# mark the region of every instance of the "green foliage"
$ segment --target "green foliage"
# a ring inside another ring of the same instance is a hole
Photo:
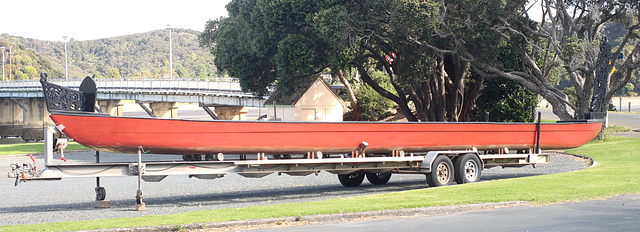
[[[209,66],[204,64],[199,64],[197,68],[195,73],[196,75],[196,77],[200,78],[209,76],[211,72],[210,71]]]
[[[476,107],[472,112],[472,120],[479,121],[484,121],[487,113],[489,113],[489,120],[499,122],[531,122],[538,102],[537,95],[514,81],[506,79],[489,79],[484,82],[485,86],[476,102]],[[498,59],[504,68],[515,70],[522,71],[521,64],[521,57],[509,46],[504,45],[498,47],[497,51],[499,55]]]
[[[577,96],[576,91],[574,86],[569,86],[571,87],[567,87],[561,91],[565,94],[566,94],[570,102],[575,105],[577,101]]]
[[[565,44],[566,45],[562,47],[562,55],[566,57],[571,57],[577,54],[583,53],[585,50],[585,46],[587,42],[585,40],[577,38],[578,37],[574,36],[570,38],[569,38]]]
[[[63,69],[55,69],[46,57],[32,49],[30,49],[33,44],[29,43],[25,39],[18,37],[12,37],[7,34],[0,34],[0,47],[5,47],[5,74],[7,80],[18,79],[39,78],[39,74],[32,78],[31,73],[32,71],[30,67],[34,67],[37,71],[49,73],[49,76],[56,78],[64,75]],[[13,55],[9,55],[9,47],[11,47]],[[26,43],[30,46],[25,46],[24,43]]]
[[[189,71],[183,66],[181,65],[183,64],[178,64],[175,68],[174,70],[178,77],[190,77]]]
[[[206,29],[199,37],[201,46],[210,48],[211,52],[216,55],[215,64],[219,70],[239,79],[243,89],[265,95],[269,86],[277,80],[279,91],[286,92],[292,88],[298,78],[305,78],[318,73],[327,67],[323,39],[316,34],[307,21],[317,12],[334,4],[332,0],[319,1],[315,0],[289,0],[281,1],[259,0],[233,0],[227,6],[229,17],[209,21],[206,25]]]
[[[103,76],[99,73],[94,73],[92,76],[92,78],[97,79],[106,78]]]
[[[18,71],[14,71],[14,75],[15,75],[14,79],[19,80],[24,80],[28,79],[28,75],[19,70]]]
[[[38,79],[39,77],[38,73],[35,67],[29,66],[24,68],[23,71],[28,77],[28,79]]]
[[[394,104],[390,99],[384,97],[367,85],[361,85],[356,89],[355,94],[357,100],[358,98],[357,105],[360,110],[360,120],[367,121],[379,121],[386,115],[388,111]],[[384,80],[384,74],[378,73],[376,76],[378,80]],[[384,86],[388,90],[392,90],[391,84],[387,81]]]
[[[149,32],[110,38],[86,41],[78,41],[74,40],[67,42],[68,68],[70,78],[78,78],[98,74],[105,77],[156,77],[169,78],[169,35],[168,30],[156,30]],[[15,65],[30,66],[36,68],[37,72],[47,72],[50,78],[64,78],[65,69],[64,50],[64,41],[52,42],[11,36],[3,33],[0,37],[0,46],[12,47],[15,54],[12,61]],[[198,45],[197,36],[199,32],[183,29],[172,29],[172,42],[173,62],[176,76],[188,78],[196,76],[196,68],[201,65],[213,66],[214,57]],[[117,68],[119,75],[114,74],[112,68]],[[205,75],[207,77],[217,75],[212,72]],[[22,70],[29,78],[33,78],[28,72]]]
[[[122,78],[120,74],[120,72],[118,68],[112,68],[110,69],[109,70],[109,71],[106,76],[108,78]]]
[[[473,117],[472,120],[481,121],[485,121],[485,113],[489,113],[489,120],[496,122],[532,122],[537,102],[537,95],[518,84],[517,82],[505,79],[492,79],[485,82],[485,87],[481,92],[481,94],[476,103],[476,107],[472,112]]]
[[[634,92],[635,87],[633,83],[627,83],[621,90],[623,95],[628,96],[634,96],[638,95]]]

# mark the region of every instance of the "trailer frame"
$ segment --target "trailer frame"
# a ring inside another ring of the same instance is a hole
[[[304,176],[325,171],[337,175],[343,185],[349,187],[360,186],[365,176],[372,184],[385,184],[389,179],[391,173],[406,174],[426,174],[428,184],[433,187],[452,184],[454,180],[459,184],[480,181],[482,169],[496,166],[509,167],[518,167],[549,162],[549,154],[537,152],[532,148],[527,151],[520,151],[516,154],[512,154],[505,148],[492,151],[479,151],[473,147],[466,150],[432,151],[406,153],[402,151],[393,151],[389,154],[366,154],[365,149],[361,148],[351,154],[325,155],[320,151],[311,151],[299,158],[289,159],[268,159],[265,153],[258,153],[255,160],[246,160],[246,154],[240,155],[240,159],[232,160],[224,160],[224,154],[217,154],[215,161],[158,161],[142,162],[144,147],[139,147],[137,162],[100,162],[100,152],[96,150],[96,163],[69,162],[60,164],[54,162],[54,136],[57,130],[55,127],[45,127],[45,137],[44,168],[39,170],[26,164],[13,166],[7,177],[16,179],[16,185],[20,182],[40,180],[59,180],[63,178],[96,177],[96,207],[110,207],[110,202],[105,200],[106,190],[100,186],[100,177],[125,176],[138,176],[138,186],[136,197],[137,210],[146,210],[143,200],[142,181],[158,182],[170,175],[185,175],[191,178],[208,179],[220,178],[230,173],[235,173],[248,178],[259,178],[275,173],[296,176]],[[59,153],[64,158],[64,149]],[[281,154],[272,154],[282,158]],[[32,168],[20,168],[28,166]]]

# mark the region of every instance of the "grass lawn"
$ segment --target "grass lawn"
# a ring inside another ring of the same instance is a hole
[[[109,219],[90,221],[77,221],[27,225],[1,226],[0,231],[55,231],[162,225],[180,225],[196,223],[277,217],[380,210],[491,202],[514,201],[526,201],[539,205],[561,202],[600,199],[621,194],[640,193],[640,154],[640,138],[633,138],[609,136],[603,141],[595,141],[576,149],[568,150],[567,152],[591,157],[598,162],[598,166],[574,172],[520,178],[489,181],[481,183],[415,190],[362,197],[335,199],[325,201],[223,209],[200,211],[167,215],[158,215],[130,218]]]
[[[20,139],[9,138],[0,139],[0,156],[7,155],[29,154],[44,153],[44,142],[25,142]],[[64,151],[77,150],[86,150],[89,149],[75,142],[69,142],[68,146]]]

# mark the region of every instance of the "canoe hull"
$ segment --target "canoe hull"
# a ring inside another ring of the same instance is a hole
[[[141,146],[145,152],[160,154],[214,154],[218,152],[236,154],[257,153],[262,152],[271,154],[302,153],[313,151],[321,151],[325,153],[348,153],[354,150],[363,142],[368,143],[367,152],[389,152],[396,150],[412,152],[439,150],[468,149],[474,147],[480,150],[489,150],[507,147],[513,150],[533,148],[536,143],[536,123],[460,123],[436,122],[277,122],[239,121],[213,121],[149,118],[114,117],[106,115],[89,113],[51,113],[52,120],[70,137],[81,144],[96,150],[129,153],[136,153]],[[581,146],[595,137],[600,130],[602,123],[597,122],[541,123],[540,149],[566,149]]]

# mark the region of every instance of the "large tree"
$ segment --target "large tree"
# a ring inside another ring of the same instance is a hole
[[[520,55],[525,71],[511,70],[473,59],[479,54],[471,54],[472,64],[487,77],[500,77],[514,80],[543,97],[553,106],[553,112],[563,120],[578,119],[585,118],[590,111],[590,101],[593,95],[599,48],[602,38],[602,29],[605,24],[618,21],[626,26],[626,34],[612,54],[611,66],[616,67],[616,71],[610,74],[605,101],[608,103],[615,92],[623,87],[629,80],[633,71],[640,67],[640,46],[637,41],[639,35],[639,5],[637,0],[590,0],[526,1],[522,0],[494,9],[503,12],[512,12],[508,14],[487,14],[486,17],[492,22],[488,32],[501,36]],[[570,101],[566,94],[552,84],[550,80],[556,79],[558,67],[562,68],[562,73],[568,77],[574,87],[577,98],[575,103]],[[538,5],[541,17],[538,22],[534,21],[529,13],[533,13]],[[633,47],[628,54],[624,54],[622,59],[618,58],[623,48],[629,45]]]
[[[227,72],[230,76],[239,78],[241,86],[244,90],[251,91],[261,94],[266,94],[269,86],[278,80],[280,90],[286,92],[300,79],[321,71],[327,66],[326,57],[323,52],[324,44],[323,38],[318,38],[309,22],[311,16],[316,12],[336,4],[331,0],[298,0],[280,1],[258,0],[233,0],[226,6],[230,17],[208,21],[204,32],[200,36],[200,42],[202,46],[209,47],[215,56],[214,62],[219,70]]]
[[[500,77],[514,80],[551,102],[555,113],[562,119],[582,118],[589,110],[589,101],[592,96],[600,29],[606,22],[617,21],[624,22],[628,32],[619,47],[625,47],[638,36],[638,5],[628,1],[541,1],[543,20],[538,23],[529,16],[528,1],[464,0],[429,1],[389,0],[334,1],[330,0],[234,0],[228,5],[229,17],[210,21],[200,39],[202,45],[211,47],[218,68],[240,79],[243,88],[263,94],[272,83],[277,82],[279,90],[285,91],[295,85],[297,81],[328,68],[335,72],[356,68],[361,79],[382,95],[396,103],[409,120],[450,121],[465,120],[465,115],[472,109],[484,79]],[[640,49],[636,43],[621,65],[615,54],[612,63],[618,69],[611,77],[607,100],[628,81],[633,70],[638,68],[638,55]],[[549,79],[556,79],[558,67],[562,68],[573,84],[577,95],[577,104],[572,103],[562,91],[554,87]],[[521,69],[508,68],[499,58],[499,51],[505,48],[511,49],[521,60]],[[371,77],[371,72],[385,72],[392,88],[386,88]],[[469,72],[475,72],[484,78],[469,79]]]
[[[268,86],[277,80],[279,90],[285,92],[299,80],[328,68],[339,74],[343,70],[356,69],[362,80],[380,94],[396,103],[404,115],[411,121],[458,121],[460,116],[473,107],[464,107],[466,103],[472,104],[480,88],[471,88],[476,94],[468,94],[465,85],[471,65],[457,53],[432,49],[425,41],[441,45],[457,46],[447,38],[433,35],[439,22],[437,20],[440,3],[432,1],[389,0],[339,1],[298,1],[234,0],[228,5],[229,17],[208,22],[206,31],[200,37],[202,45],[210,47],[216,56],[216,65],[219,69],[239,78],[244,89],[264,94]],[[385,88],[383,84],[371,77],[372,73],[382,71],[388,76],[384,82],[391,84],[391,88]],[[459,32],[469,32],[465,36],[478,37],[478,27],[470,29],[459,26]],[[483,81],[475,81],[475,85],[481,85]],[[462,9],[459,14],[469,14]]]

